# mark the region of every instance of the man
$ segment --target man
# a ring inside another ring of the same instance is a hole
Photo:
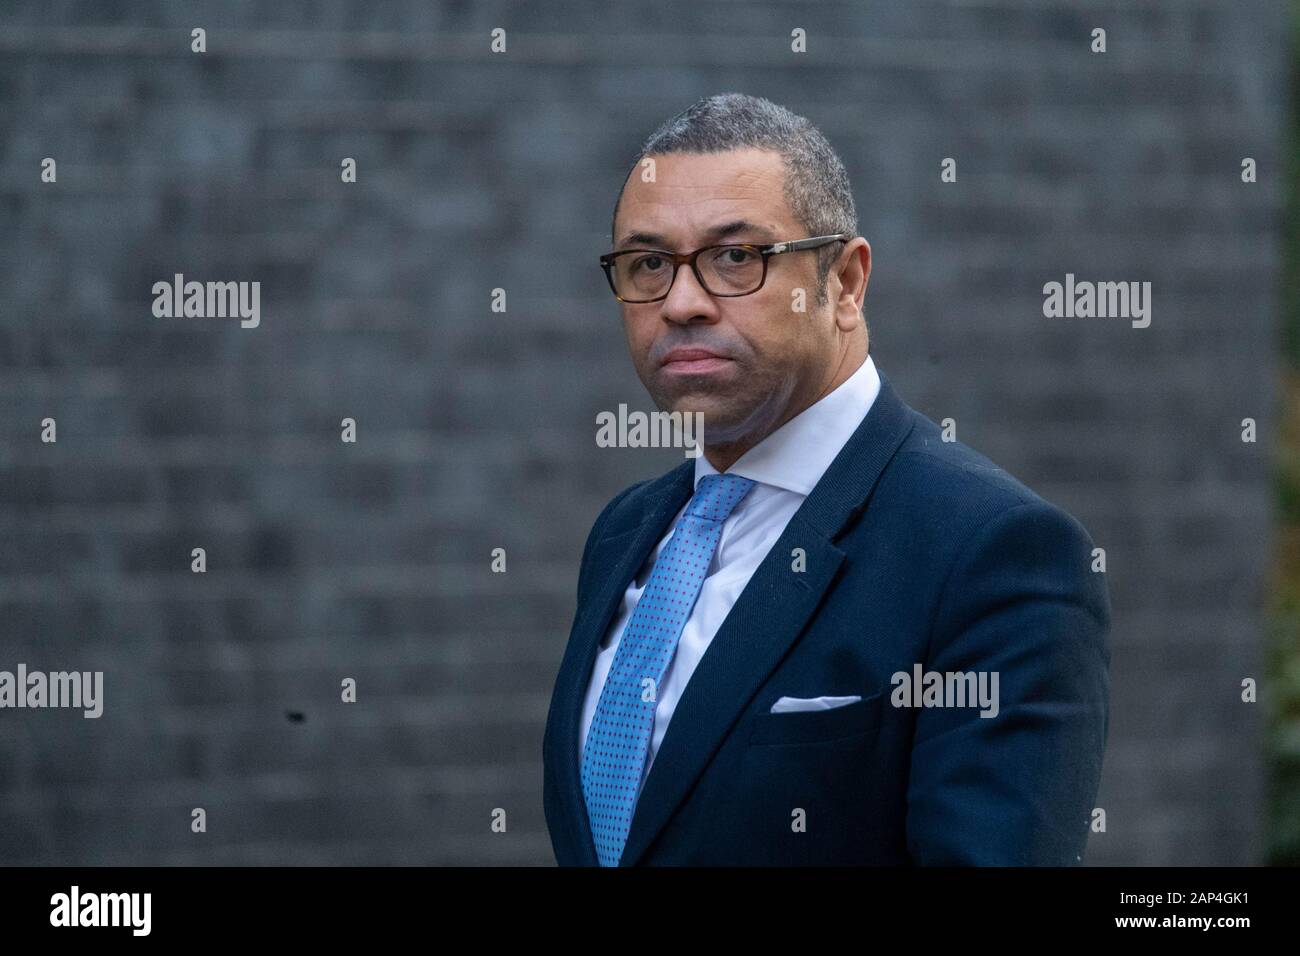
[[[576,617],[554,689],[544,740],[544,805],[555,854],[560,865],[1075,864],[1086,842],[1107,733],[1109,596],[1081,524],[906,405],[874,364],[861,308],[871,268],[871,246],[859,235],[847,174],[825,138],[807,121],[766,100],[729,93],[702,100],[661,127],[644,146],[615,207],[612,253],[601,260],[621,309],[635,371],[661,410],[703,414],[703,455],[614,497],[589,534],[579,573]]]

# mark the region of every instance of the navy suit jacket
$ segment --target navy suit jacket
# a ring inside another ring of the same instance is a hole
[[[676,707],[638,802],[620,865],[1070,865],[1081,861],[1099,780],[1108,725],[1109,600],[1104,573],[1093,571],[1092,542],[1080,523],[966,445],[942,440],[939,426],[902,402],[883,374],[874,405],[760,564],[703,656]],[[598,866],[580,782],[579,725],[593,661],[627,585],[693,492],[692,460],[662,476],[631,486],[606,505],[590,532],[579,570],[575,619],[554,688],[544,738],[544,810],[558,864]],[[979,708],[895,706],[892,676],[919,663],[929,672],[998,672],[998,716],[981,718]],[[801,713],[769,713],[778,697],[862,696],[847,706]],[[806,570],[796,571],[795,548],[806,553]]]

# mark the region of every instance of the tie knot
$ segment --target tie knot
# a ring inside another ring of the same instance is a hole
[[[753,480],[737,475],[722,473],[703,476],[686,510],[687,514],[713,521],[724,521],[755,484]]]

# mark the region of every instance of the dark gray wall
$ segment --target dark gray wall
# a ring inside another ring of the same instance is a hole
[[[846,159],[875,264],[866,307],[876,360],[906,400],[1078,517],[1107,551],[1115,614],[1111,740],[1099,802],[1109,827],[1090,841],[1090,863],[1248,863],[1259,859],[1262,789],[1259,707],[1239,702],[1239,680],[1260,674],[1262,585],[1271,539],[1268,463],[1272,444],[1286,5],[1276,2],[733,3],[666,0],[657,4],[356,2],[7,2],[0,25],[0,668],[105,670],[107,704],[98,721],[65,711],[0,711],[0,863],[551,863],[540,799],[540,742],[551,685],[571,620],[577,560],[593,517],[614,493],[681,460],[672,452],[596,449],[594,416],[623,402],[649,410],[595,257],[606,248],[611,204],[640,138],[699,96],[732,89],[766,96],[812,118]],[[152,317],[150,286],[175,274],[262,283],[262,323]],[[1153,322],[1043,318],[1041,287],[1065,276],[1153,282]],[[1088,52],[1092,27],[1108,29],[1109,53]],[[339,702],[341,678],[358,679],[359,703]],[[938,181],[942,157],[959,160],[957,184]],[[208,29],[208,53],[188,52],[194,26]],[[342,157],[358,159],[359,182],[340,183]],[[359,421],[359,442],[339,442],[342,417]],[[1259,161],[1259,183],[1240,182],[1243,156]],[[190,833],[190,809],[208,810],[208,833]],[[491,28],[507,29],[507,53],[489,53]],[[1239,440],[1244,417],[1259,421],[1259,444]],[[202,546],[210,571],[190,573],[190,548]],[[508,833],[489,832],[494,807],[508,810]],[[808,54],[788,51],[795,27],[808,31]],[[39,442],[44,417],[58,420],[57,444]],[[39,182],[45,156],[58,160],[57,184]],[[489,310],[492,288],[508,290],[508,313]],[[494,547],[507,549],[508,573],[489,572]]]

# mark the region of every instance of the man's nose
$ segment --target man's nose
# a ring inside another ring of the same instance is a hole
[[[663,301],[662,313],[666,320],[678,323],[687,323],[699,317],[709,318],[716,316],[716,302],[700,283],[693,270],[686,264],[682,264],[677,270],[667,296]]]

